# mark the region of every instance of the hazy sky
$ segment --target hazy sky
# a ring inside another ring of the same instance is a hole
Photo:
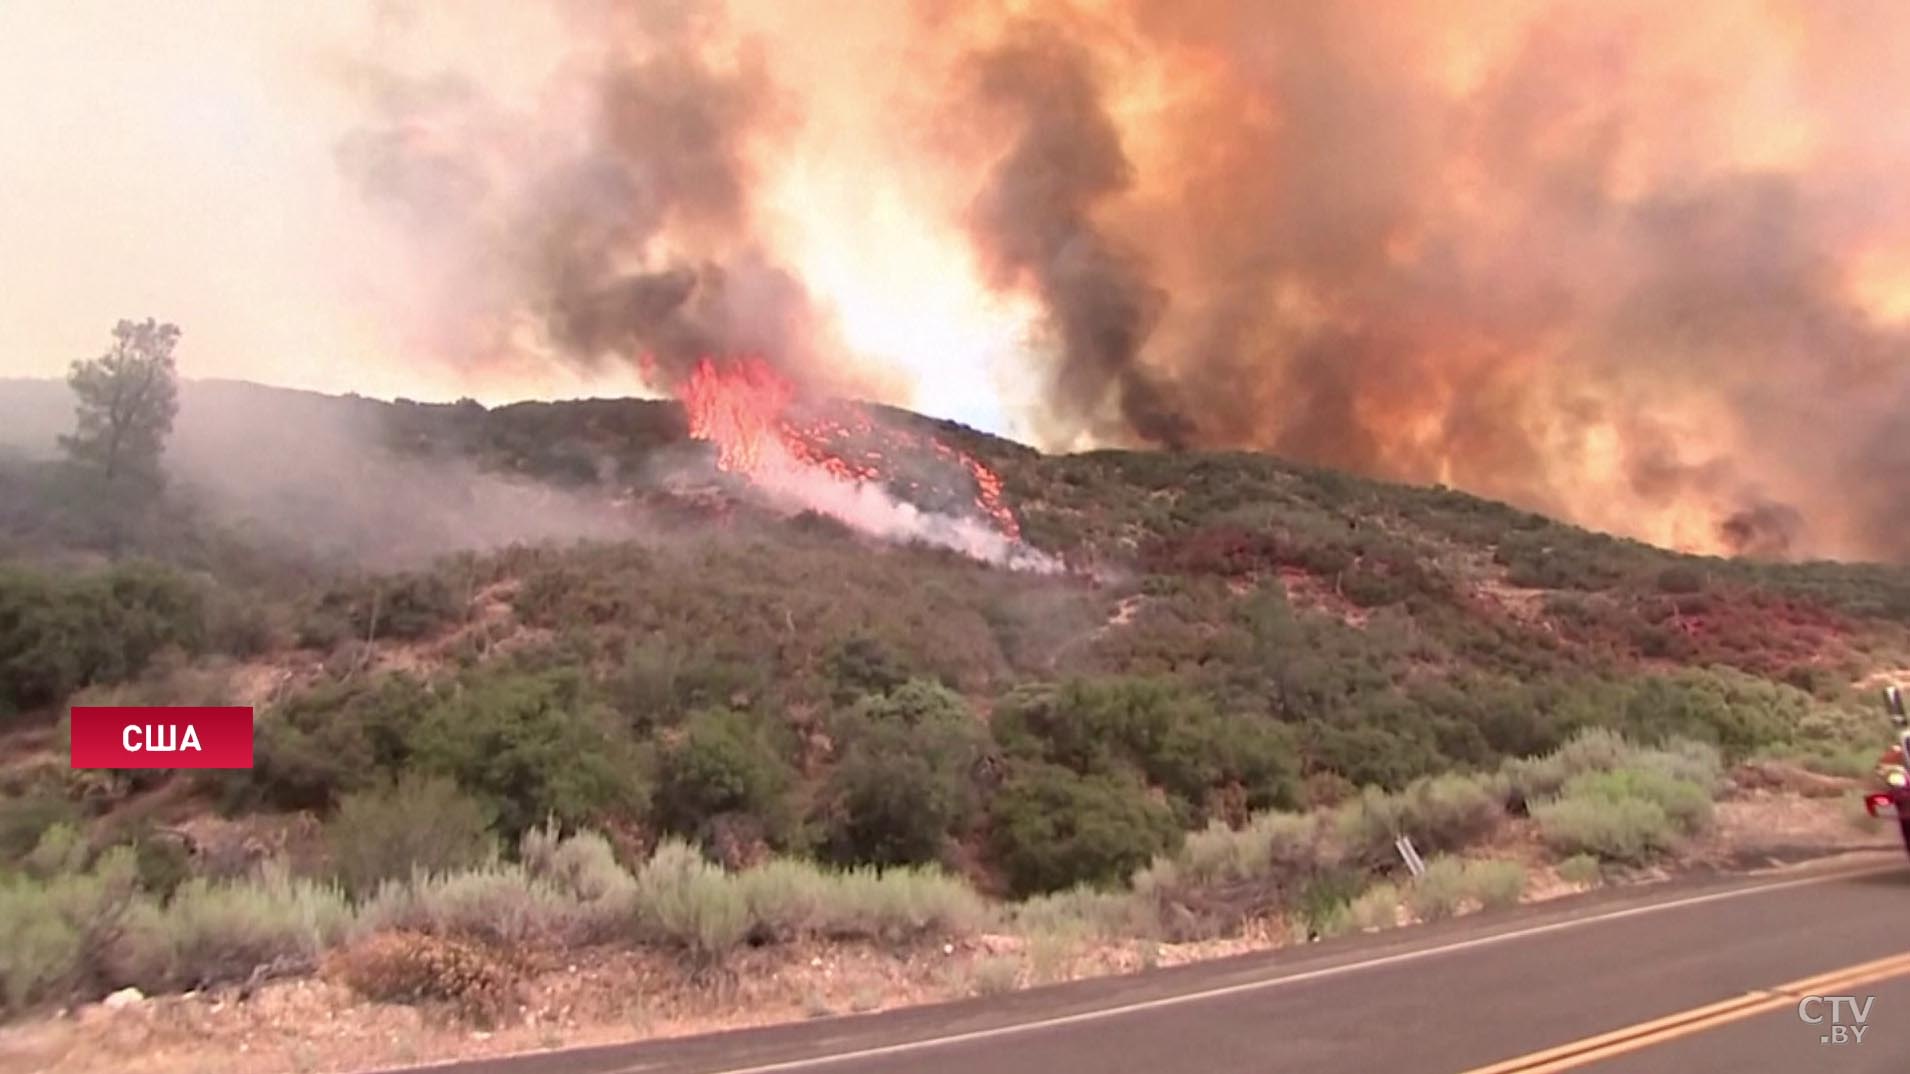
[[[130,5],[109,0],[13,0],[0,9],[0,96],[14,103],[0,145],[0,225],[8,254],[0,264],[0,373],[55,375],[73,358],[98,352],[114,319],[152,315],[182,324],[185,372],[210,376],[245,376],[284,384],[387,393],[411,388],[395,370],[357,361],[354,356],[388,345],[375,321],[340,315],[359,282],[333,244],[360,229],[329,162],[332,113],[301,41],[337,31],[321,17],[325,5],[274,5],[236,0]]]
[[[153,315],[182,325],[182,373],[382,396],[509,398],[644,393],[634,376],[582,374],[564,363],[526,360],[520,369],[464,366],[425,343],[411,316],[420,304],[414,249],[369,211],[339,173],[334,148],[364,111],[348,94],[340,65],[380,49],[423,48],[484,72],[487,92],[509,95],[514,79],[528,84],[559,47],[546,18],[530,5],[461,4],[401,37],[377,0],[308,4],[237,0],[125,3],[118,0],[5,0],[0,3],[0,98],[13,102],[0,142],[0,375],[59,376],[72,359],[100,351],[116,318]],[[781,211],[793,258],[825,304],[832,288],[849,293],[832,312],[850,346],[916,379],[915,403],[925,410],[994,429],[1005,427],[994,369],[1013,356],[1015,318],[975,316],[974,292],[906,266],[933,262],[919,218],[889,190],[826,160],[793,166],[767,200]],[[831,47],[795,45],[776,57],[785,78],[840,64],[853,43],[837,39]],[[805,219],[853,220],[855,225],[819,235]],[[809,117],[825,136],[833,116],[823,107]]]

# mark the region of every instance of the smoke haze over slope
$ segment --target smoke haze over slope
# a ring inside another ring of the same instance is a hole
[[[189,381],[181,385],[180,410],[163,460],[168,476],[195,509],[274,548],[329,561],[383,568],[414,566],[453,551],[495,548],[517,542],[648,538],[657,529],[641,510],[614,502],[604,489],[573,490],[487,468],[472,458],[394,450],[398,430],[390,404],[217,381]],[[57,457],[57,437],[72,431],[72,395],[56,381],[0,380],[0,454],[42,459]]]
[[[433,6],[369,0],[320,13],[210,3],[161,27],[114,4],[29,2],[11,9],[0,83],[47,103],[1,140],[0,202],[23,255],[1,271],[0,371],[55,374],[120,316],[153,314],[182,322],[184,371],[378,393],[513,395],[674,389],[688,362],[705,353],[760,353],[808,389],[913,405],[1059,449],[1104,445],[1258,448],[1378,476],[1447,483],[1596,526],[1696,550],[1910,559],[1910,438],[1895,434],[1910,388],[1910,200],[1898,178],[1910,162],[1910,69],[1896,58],[1908,14],[1885,3],[1422,3],[1374,8],[1294,2],[909,3],[565,0]]]

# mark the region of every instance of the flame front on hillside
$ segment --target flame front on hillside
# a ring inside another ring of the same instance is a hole
[[[680,390],[692,437],[715,444],[718,469],[741,476],[782,505],[826,514],[866,533],[894,540],[918,540],[1011,568],[1047,572],[1061,570],[1060,561],[1023,543],[1019,522],[1003,500],[1001,479],[988,465],[949,444],[878,423],[864,408],[842,402],[797,415],[795,387],[768,363],[758,358],[719,360],[699,360]],[[948,509],[925,509],[891,491],[900,488],[916,499],[927,495],[948,502]],[[954,492],[934,472],[939,466],[942,478],[953,474],[964,487]]]

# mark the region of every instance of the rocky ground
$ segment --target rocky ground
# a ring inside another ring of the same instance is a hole
[[[477,1029],[431,1009],[361,1001],[326,976],[267,984],[246,998],[232,991],[149,998],[125,995],[0,1030],[0,1072],[179,1074],[215,1069],[232,1074],[347,1072],[396,1065],[616,1042],[870,1011],[1277,947],[1294,940],[1281,922],[1256,922],[1237,938],[1192,944],[1090,943],[1057,937],[985,935],[953,943],[899,949],[868,944],[797,945],[745,950],[720,974],[699,977],[666,952],[608,948],[537,974],[524,984],[522,1018],[492,1030]],[[1740,771],[1737,791],[1719,804],[1713,833],[1663,869],[1634,877],[1639,881],[1687,869],[1754,868],[1832,854],[1894,845],[1895,833],[1863,817],[1851,785],[1782,769]],[[1515,824],[1491,853],[1526,860],[1531,866],[1527,899],[1545,899],[1578,891],[1543,864],[1536,843]]]

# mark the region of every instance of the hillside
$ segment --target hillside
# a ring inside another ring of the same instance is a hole
[[[1566,782],[1531,784],[1521,758],[1583,755],[1600,728],[1671,757],[1792,758],[1829,773],[1854,773],[1877,735],[1872,677],[1910,666],[1910,571],[1866,565],[1780,565],[1686,557],[1588,532],[1450,490],[1391,486],[1257,456],[1104,452],[1058,457],[917,415],[869,407],[884,436],[938,440],[986,464],[1026,543],[1065,562],[1065,570],[1006,570],[943,548],[878,539],[818,513],[780,511],[712,461],[675,404],[624,399],[483,407],[337,399],[236,384],[187,384],[164,497],[125,529],[119,558],[106,555],[107,511],[23,429],[47,432],[48,385],[0,384],[0,417],[26,406],[39,423],[0,420],[0,721],[8,743],[0,776],[0,863],[33,873],[52,826],[76,824],[97,852],[122,842],[137,849],[142,884],[163,896],[188,876],[237,876],[268,857],[362,895],[422,864],[449,869],[480,860],[479,843],[527,863],[542,823],[605,833],[618,861],[641,864],[662,838],[687,838],[729,869],[791,856],[841,865],[944,865],[984,894],[1018,896],[1124,884],[1135,870],[1194,851],[1186,833],[1271,816],[1363,816],[1399,795],[1377,844],[1335,828],[1338,905],[1391,869],[1386,840],[1429,808],[1422,846],[1455,851]],[[220,779],[68,771],[58,722],[67,703],[99,701],[259,705],[258,766]],[[962,470],[888,469],[890,488],[928,512],[958,511],[975,496]],[[1185,920],[1239,922],[1255,901],[1180,894]],[[1598,856],[1636,865],[1667,845],[1646,834],[1635,846],[1585,837]],[[1314,880],[1271,897],[1290,909]],[[452,830],[407,834],[426,815]]]
[[[1644,733],[1693,730],[1745,749],[1790,736],[1800,713],[1830,718],[1864,676],[1910,662],[1910,571],[1862,565],[1774,565],[1681,556],[1584,531],[1450,490],[1391,486],[1254,456],[1103,452],[1051,458],[967,429],[892,411],[882,417],[945,438],[991,465],[1029,543],[1062,556],[1077,569],[1051,576],[999,571],[946,553],[877,542],[813,514],[786,519],[755,505],[732,477],[708,471],[675,403],[609,400],[505,406],[388,404],[213,382],[191,385],[173,454],[180,480],[136,551],[146,585],[178,584],[237,622],[182,633],[188,663],[229,659],[316,688],[385,664],[428,677],[461,669],[502,675],[486,657],[508,651],[514,674],[577,672],[627,723],[665,724],[701,707],[731,704],[771,724],[803,727],[889,679],[933,679],[985,713],[1021,686],[1086,677],[1147,676],[1232,721],[1256,722],[1290,736],[1300,772],[1388,782],[1553,746],[1593,709]],[[60,587],[31,564],[72,557],[88,543],[86,514],[48,462],[11,463],[0,538],[18,563],[9,583]],[[41,712],[81,686],[144,690],[144,652],[69,661],[55,679],[28,686],[19,665],[38,656],[30,635],[9,646],[14,674],[0,701]],[[1752,691],[1771,707],[1771,722],[1709,727],[1706,703]],[[44,432],[51,385],[14,381],[3,394],[39,416],[6,427]],[[343,557],[369,546],[407,551],[403,570],[370,573]],[[1610,703],[1645,684],[1664,696]],[[292,539],[350,530],[354,542]]]

